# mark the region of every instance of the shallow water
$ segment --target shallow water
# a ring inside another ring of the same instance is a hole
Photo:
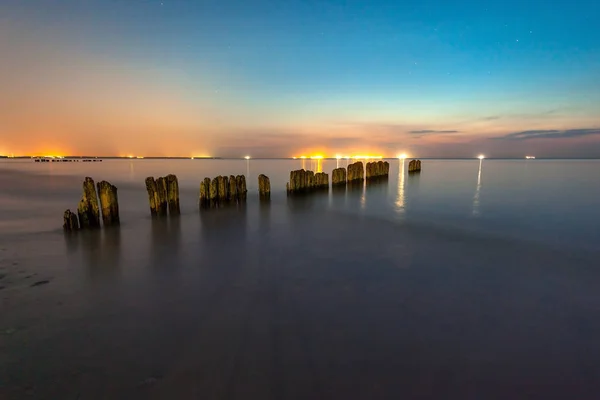
[[[389,181],[348,191],[287,198],[283,190],[289,170],[303,167],[328,172],[346,160],[107,160],[99,164],[0,161],[0,397],[91,398],[436,398],[594,398],[600,387],[600,319],[599,273],[600,161],[423,160],[423,173],[409,177],[406,165],[392,159]],[[61,226],[63,210],[76,208],[84,176],[108,180],[119,188],[122,227],[64,236]],[[197,210],[199,180],[221,174],[247,174],[249,197],[245,205],[215,210]],[[144,178],[176,173],[180,181],[182,216],[170,219],[150,219]],[[274,195],[268,205],[258,202],[256,176],[262,172],[270,176]]]

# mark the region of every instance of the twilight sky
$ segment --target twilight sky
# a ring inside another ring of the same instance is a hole
[[[491,157],[524,156],[600,157],[600,2],[565,0],[454,1],[450,0],[373,0],[367,1],[261,0],[253,1],[213,0],[1,0],[0,11],[0,154],[55,154],[94,155],[280,157],[320,154],[327,156],[361,154],[392,156],[401,153],[424,157],[470,157],[483,153]]]

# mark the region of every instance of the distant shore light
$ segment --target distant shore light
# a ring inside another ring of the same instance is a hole
[[[342,158],[342,156],[338,154],[336,154],[335,158],[338,160]]]
[[[248,160],[252,157],[249,156],[245,156],[245,159]]]
[[[486,157],[484,155],[480,155],[477,157],[481,160],[482,160]]]
[[[408,156],[404,153],[401,154],[397,157],[400,159],[406,159],[407,157]]]

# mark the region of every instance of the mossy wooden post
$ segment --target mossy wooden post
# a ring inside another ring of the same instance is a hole
[[[315,187],[315,173],[312,171],[306,171],[305,173],[306,181],[305,190],[307,190],[309,191],[314,189]]]
[[[168,206],[167,185],[167,181],[165,177],[160,177],[156,179],[157,190],[158,202],[159,207],[158,214],[160,216],[166,216],[168,211]]]
[[[290,171],[290,178],[288,183],[286,187],[288,193],[293,193],[298,192],[304,189],[305,181],[305,169]]]
[[[157,216],[159,212],[159,206],[158,191],[155,179],[152,177],[147,177],[145,181],[146,187],[148,194],[150,209],[152,216]]]
[[[327,173],[322,172],[320,173],[315,174],[315,189],[328,189],[329,187],[329,178]]]
[[[219,193],[218,177],[217,179],[216,177],[211,180],[210,186],[210,190],[209,194],[210,198],[210,206],[213,207],[217,207],[218,205]]]
[[[63,228],[66,232],[70,232],[79,230],[79,223],[77,215],[74,213],[69,209],[64,212],[64,219]]]
[[[180,210],[179,191],[178,180],[176,176],[172,174],[170,174],[165,177],[167,188],[167,194],[168,208],[170,216],[180,215]]]
[[[332,186],[346,185],[346,169],[344,168],[337,168],[332,171]]]
[[[231,202],[236,202],[238,197],[236,177],[234,175],[230,175],[229,178],[229,198]]]
[[[199,206],[203,208],[211,206],[210,205],[210,190],[211,182],[210,178],[206,177],[200,184],[200,189]]]
[[[228,177],[226,176],[219,176],[215,179],[217,179],[218,187],[218,199],[220,203],[225,203],[229,198],[229,186]]]
[[[363,163],[360,161],[349,165],[348,168],[347,181],[360,181],[364,180],[364,168]]]
[[[78,210],[79,220],[81,228],[99,228],[100,226],[99,208],[95,185],[93,179],[89,177],[86,177],[83,186],[83,196],[79,203]]]
[[[384,163],[383,161],[384,169],[384,174],[385,176],[389,176],[389,172],[390,166],[389,162],[385,161]]]
[[[246,179],[244,175],[237,175],[236,178],[237,190],[238,200],[242,201],[246,200],[247,196],[247,192]]]
[[[418,172],[422,171],[421,170],[421,161],[419,160],[412,160],[409,162],[408,171],[409,173]]]
[[[105,227],[110,226],[119,225],[120,223],[117,189],[115,186],[106,181],[102,181],[97,184],[99,200],[100,200],[100,205],[102,212],[102,220]]]
[[[366,165],[366,179],[370,179],[374,177],[374,166],[372,162],[367,162]]]
[[[366,180],[378,179],[389,176],[389,162],[378,161],[376,162],[370,162],[366,164]]]
[[[262,174],[261,173],[258,177],[259,194],[259,198],[263,200],[268,200],[270,197],[271,188],[270,187],[270,180],[266,175]]]

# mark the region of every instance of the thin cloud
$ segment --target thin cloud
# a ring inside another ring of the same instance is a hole
[[[520,140],[543,139],[551,139],[570,138],[587,136],[600,134],[600,128],[590,128],[586,129],[553,130],[531,130],[511,133],[500,137],[492,138],[499,140]]]
[[[428,134],[445,134],[458,133],[461,131],[455,130],[414,130],[408,132],[411,134],[423,135]]]
[[[483,120],[487,121],[496,120],[500,119],[502,117],[498,116],[491,116],[483,118]]]

